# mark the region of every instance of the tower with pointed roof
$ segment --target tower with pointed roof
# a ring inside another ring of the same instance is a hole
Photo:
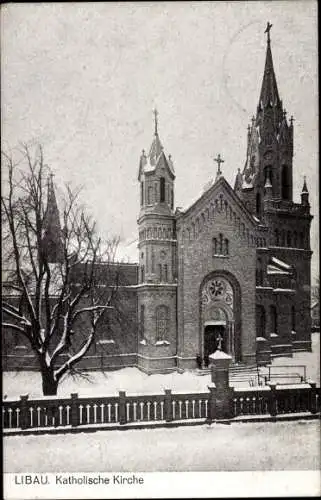
[[[273,63],[270,34],[271,25],[268,24],[267,35],[267,45],[264,71],[260,94],[255,116],[252,117],[251,123],[248,127],[246,160],[242,175],[242,183],[238,177],[235,185],[235,189],[250,211],[260,218],[263,214],[263,203],[266,181],[272,185],[272,198],[290,203],[293,198],[292,173],[293,149],[293,119],[288,120],[286,111],[280,98]]]
[[[141,368],[151,372],[171,362],[165,362],[175,353],[176,321],[176,240],[174,205],[174,186],[175,176],[173,162],[170,155],[166,155],[158,133],[158,112],[154,109],[154,137],[148,155],[143,150],[140,159],[138,177],[140,193],[140,209],[138,221],[139,235],[139,270],[138,303],[139,338],[138,345],[138,363]]]
[[[48,263],[54,264],[62,261],[63,255],[62,235],[61,230],[60,217],[55,192],[53,180],[53,174],[50,174],[48,181],[48,187],[47,204],[43,224],[44,230],[43,243],[43,247]]]
[[[235,192],[260,224],[268,229],[269,236],[264,247],[257,246],[257,283],[256,304],[259,311],[257,321],[259,337],[260,325],[264,324],[264,330],[272,332],[272,355],[285,349],[289,354],[296,350],[307,350],[311,348],[310,331],[310,292],[311,270],[310,226],[312,218],[310,211],[308,188],[304,179],[300,203],[293,203],[293,139],[294,135],[293,116],[288,120],[286,111],[280,98],[273,63],[270,32],[272,26],[269,22],[266,29],[267,42],[264,73],[256,113],[248,127],[246,160],[242,173],[239,168],[234,187]],[[280,262],[288,266],[282,268]],[[281,294],[280,290],[289,290]]]

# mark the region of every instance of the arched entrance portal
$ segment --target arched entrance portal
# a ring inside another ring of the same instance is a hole
[[[203,281],[201,288],[201,312],[200,316],[201,322],[200,328],[201,350],[204,365],[208,366],[208,356],[214,352],[219,348],[225,352],[232,356],[233,361],[240,360],[240,333],[239,308],[236,303],[240,304],[240,296],[238,284],[236,280],[216,273],[213,273]],[[235,330],[235,325],[237,325],[237,336]]]

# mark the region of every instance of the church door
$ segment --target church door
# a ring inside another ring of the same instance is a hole
[[[209,363],[209,355],[212,354],[219,348],[224,351],[226,350],[226,329],[225,325],[206,325],[204,333],[204,364],[206,368]]]

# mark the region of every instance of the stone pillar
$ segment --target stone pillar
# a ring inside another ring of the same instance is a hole
[[[21,429],[25,429],[29,427],[29,423],[28,406],[28,399],[29,395],[27,394],[25,395],[21,395],[20,398],[20,425]]]
[[[229,367],[232,360],[232,357],[220,350],[218,350],[209,356],[209,359],[211,371],[211,379],[216,389],[215,390],[216,399],[215,404],[215,417],[218,421],[220,419],[231,418],[231,403],[232,391],[229,385]]]
[[[310,380],[307,382],[309,383],[311,387],[309,401],[309,407],[310,411],[312,414],[316,414],[317,412],[317,407],[316,388],[316,384],[314,381]]]
[[[165,389],[164,408],[164,418],[166,422],[168,422],[172,421],[172,394],[170,389]]]
[[[272,417],[276,417],[278,408],[277,407],[277,392],[276,386],[278,385],[274,382],[269,382],[270,390],[269,405],[269,412]]]
[[[71,393],[71,408],[70,419],[70,423],[72,427],[75,427],[79,425],[79,414],[78,397],[78,393]]]
[[[123,425],[127,423],[126,406],[126,392],[124,391],[119,391],[119,412],[118,416],[120,425]]]

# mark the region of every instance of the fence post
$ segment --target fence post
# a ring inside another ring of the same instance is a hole
[[[79,417],[78,398],[78,393],[71,393],[71,415],[70,422],[72,427],[75,427],[79,425]]]
[[[172,393],[170,389],[165,389],[164,409],[164,413],[165,421],[168,422],[172,421]]]
[[[127,423],[126,408],[126,392],[124,391],[119,391],[119,421],[120,425],[123,425]]]
[[[208,410],[207,420],[209,423],[216,419],[216,387],[215,383],[212,383],[212,384],[208,386],[209,391]]]
[[[28,394],[24,395],[21,395],[20,398],[20,425],[21,429],[25,429],[29,427],[28,414],[28,407],[27,403],[28,399]]]
[[[269,385],[270,389],[269,406],[269,412],[271,416],[275,417],[277,414],[277,404],[276,383],[274,382],[270,382]]]
[[[317,413],[316,394],[316,382],[309,380],[308,382],[311,388],[310,390],[309,403],[309,409],[312,414],[316,414]]]

